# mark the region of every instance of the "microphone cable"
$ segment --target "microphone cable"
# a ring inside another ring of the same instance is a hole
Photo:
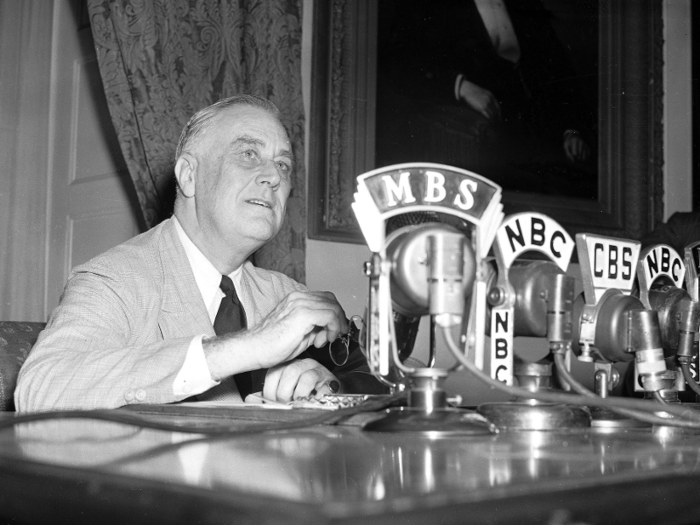
[[[299,429],[320,425],[335,425],[348,418],[357,414],[379,411],[404,401],[407,395],[404,391],[393,394],[373,396],[355,406],[348,407],[335,410],[323,410],[323,414],[290,422],[275,422],[245,426],[224,424],[225,425],[207,426],[174,423],[150,420],[141,415],[133,414],[117,410],[79,410],[45,411],[26,414],[19,414],[6,419],[0,419],[0,430],[23,424],[36,422],[75,419],[97,420],[157,430],[196,434],[230,436],[257,434]]]
[[[519,398],[532,399],[553,403],[583,406],[594,406],[614,410],[618,409],[648,412],[655,414],[663,412],[676,416],[676,418],[662,418],[662,425],[694,429],[700,429],[700,412],[682,405],[662,404],[657,401],[628,398],[602,398],[594,395],[592,396],[553,392],[535,392],[522,388],[509,386],[487,375],[474,364],[465,358],[455,341],[449,329],[445,328],[443,334],[450,350],[458,361],[473,375],[491,388]]]

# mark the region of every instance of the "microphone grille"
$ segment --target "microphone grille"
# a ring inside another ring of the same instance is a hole
[[[419,211],[415,212],[409,212],[396,215],[388,219],[386,225],[386,236],[399,229],[408,226],[430,223],[438,223],[447,224],[455,227],[462,232],[468,235],[470,231],[468,222],[456,216],[430,211]]]

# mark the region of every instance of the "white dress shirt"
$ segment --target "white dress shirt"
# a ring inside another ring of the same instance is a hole
[[[212,323],[213,324],[222,299],[225,294],[220,290],[221,275],[218,271],[197,247],[187,235],[177,219],[173,217],[177,232],[191,266],[198,287]],[[204,353],[202,342],[204,335],[198,335],[192,339],[184,362],[173,384],[173,393],[177,396],[190,396],[202,393],[221,383],[212,379]],[[229,275],[237,289],[240,289],[241,267]],[[230,381],[232,387],[235,388],[235,383]],[[241,304],[246,308],[241,299]]]

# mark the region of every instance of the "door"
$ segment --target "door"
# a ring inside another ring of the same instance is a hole
[[[71,268],[139,233],[142,229],[140,225],[138,203],[111,122],[102,86],[85,2],[74,0],[60,0],[55,2],[51,68],[51,87],[49,149],[49,224],[47,258],[46,312],[47,316],[57,304]]]

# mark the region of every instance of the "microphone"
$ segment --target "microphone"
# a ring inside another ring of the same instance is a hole
[[[682,286],[692,281],[685,279],[688,272],[692,274],[693,266],[688,258],[683,258],[670,245],[658,244],[643,249],[638,264],[637,274],[638,282],[638,296],[645,308],[657,312],[660,332],[660,342],[667,368],[675,376],[674,387],[662,393],[670,401],[677,401],[681,392],[686,391],[684,378],[696,366],[693,362],[696,353],[695,338],[699,330],[700,316],[700,303],[693,299],[692,286],[686,291]],[[693,389],[695,379],[689,377],[688,385]],[[639,390],[638,383],[634,386]]]
[[[461,323],[463,315],[465,295],[470,294],[475,272],[474,264],[470,264],[467,270],[469,274],[465,283],[465,237],[458,232],[443,231],[434,233],[428,237],[428,262],[429,274],[428,281],[429,313],[435,316],[435,323],[442,327],[450,327]],[[473,263],[473,252],[468,253],[472,256],[467,260]]]
[[[466,241],[466,236],[460,228],[467,229],[466,222],[455,217],[433,212],[411,212],[392,217],[387,223],[387,244],[386,253],[391,265],[391,275],[390,279],[393,317],[398,351],[402,362],[412,354],[421,319],[425,315],[433,315],[437,325],[452,326],[461,322],[466,298],[471,294],[476,268],[475,254]]]
[[[486,289],[482,266],[503,216],[500,186],[473,172],[435,163],[407,163],[375,169],[358,177],[358,187],[352,207],[373,258],[363,266],[369,281],[369,291],[366,328],[363,332],[368,363],[372,374],[394,390],[408,390],[407,406],[391,410],[384,418],[365,427],[375,431],[412,431],[453,434],[457,432],[469,434],[491,432],[483,424],[466,421],[461,410],[448,405],[444,383],[452,369],[435,368],[435,328],[440,322],[451,337],[451,328],[462,321],[464,349],[457,359],[472,351],[476,359],[483,356],[483,320]],[[411,357],[420,319],[429,313],[431,326],[430,355],[427,366],[417,366]]]

